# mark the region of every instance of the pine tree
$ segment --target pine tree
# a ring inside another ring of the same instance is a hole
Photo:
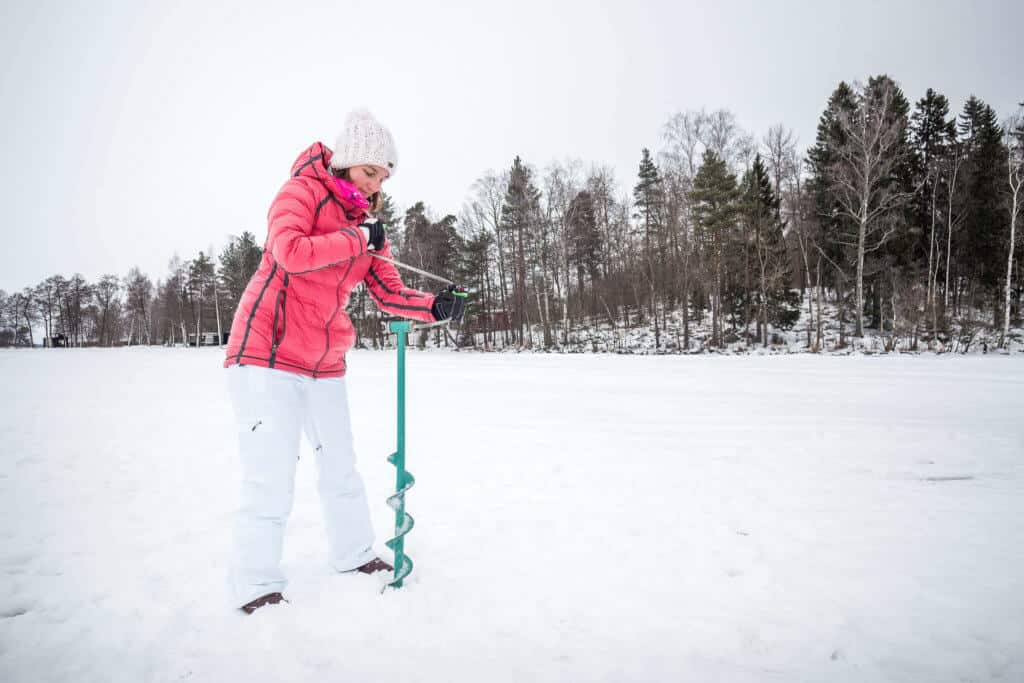
[[[241,235],[229,237],[228,245],[220,253],[218,275],[221,285],[221,293],[226,304],[225,316],[228,321],[232,319],[242,296],[252,276],[259,266],[263,253],[253,234],[244,230]]]
[[[399,241],[402,248],[393,247],[393,253],[400,258],[418,267],[424,267],[427,257],[422,250],[426,239],[425,233],[430,225],[430,221],[426,214],[426,208],[423,202],[417,202],[407,210],[403,219],[403,227]],[[410,274],[406,283],[414,287],[420,287],[419,277]]]
[[[763,346],[768,346],[768,327],[770,323],[782,329],[792,326],[799,316],[799,299],[788,290],[792,275],[784,233],[784,225],[780,217],[780,201],[773,188],[773,183],[758,153],[755,158],[750,170],[744,175],[741,217],[747,232],[747,241],[752,247],[756,255],[758,290],[758,322],[759,338]]]
[[[705,257],[705,263],[709,269],[710,290],[712,309],[712,345],[722,346],[723,285],[726,249],[735,230],[739,195],[736,178],[729,170],[725,161],[719,158],[714,152],[705,151],[702,164],[695,178],[691,194],[695,223],[695,238]]]
[[[166,342],[171,345],[176,344],[180,334],[180,341],[187,345],[188,338],[186,326],[186,306],[188,299],[188,281],[187,264],[175,253],[168,263],[168,276],[159,292],[164,315],[156,325],[159,330],[167,329]]]
[[[471,295],[466,301],[465,321],[477,320],[482,326],[483,339],[485,350],[493,340],[492,336],[493,332],[490,328],[490,318],[483,314],[494,309],[494,301],[490,276],[490,272],[494,235],[482,228],[464,238],[464,256],[463,267],[458,274],[458,280],[464,283],[469,288]]]
[[[363,340],[366,335],[371,339],[374,348],[384,348],[386,327],[383,313],[369,303],[366,286],[359,286],[350,298],[346,312],[352,321],[356,333],[355,348],[364,348]],[[380,190],[381,208],[374,213],[374,217],[385,226],[386,239],[393,257],[401,259],[405,244],[404,231],[400,225],[396,207],[390,193]],[[412,280],[411,273],[402,273],[405,283],[414,287],[421,284]],[[422,202],[418,207],[423,208]]]
[[[531,171],[517,155],[510,171],[509,180],[501,215],[502,234],[508,237],[510,244],[510,256],[513,262],[512,275],[512,285],[513,325],[519,329],[519,343],[530,347],[532,340],[528,340],[526,334],[529,327],[527,285],[527,271],[528,255],[534,252],[535,226],[538,221],[540,193],[533,184]]]
[[[103,276],[93,289],[94,297],[96,301],[98,314],[97,327],[97,342],[102,346],[109,346],[113,343],[116,330],[114,323],[119,306],[119,297],[121,290],[121,279],[115,275],[108,274]]]
[[[13,324],[10,318],[11,305],[10,298],[4,290],[0,289],[0,346],[10,346],[15,345],[15,332]]]
[[[583,315],[582,298],[584,289],[584,274],[589,275],[593,293],[598,276],[601,257],[601,235],[598,228],[593,196],[589,191],[583,190],[576,195],[571,202],[567,214],[569,248],[569,263],[575,267],[577,280],[577,288],[581,298],[579,314]]]
[[[457,230],[457,218],[449,213],[438,221],[432,223],[430,227],[430,244],[433,255],[430,265],[431,272],[441,274],[450,278],[458,278],[464,271],[463,257],[464,247],[463,241]]]
[[[150,327],[148,319],[151,309],[151,301],[153,297],[153,284],[148,276],[136,267],[132,267],[125,279],[125,311],[128,316],[128,345],[137,340],[141,342],[145,336],[146,342],[150,341]]]
[[[50,345],[52,337],[56,334],[56,319],[59,315],[59,303],[57,297],[56,280],[57,276],[50,276],[37,285],[33,290],[36,311],[43,322],[45,339],[44,345]]]
[[[69,346],[81,346],[84,340],[83,331],[83,314],[88,303],[92,296],[92,289],[83,276],[76,272],[70,279],[59,278],[57,282],[61,312],[60,317],[62,330],[66,336]]]
[[[404,226],[402,259],[419,268],[448,277],[457,277],[460,271],[463,246],[462,239],[456,230],[457,220],[455,216],[448,214],[438,221],[432,221],[428,216],[423,202],[418,202],[407,210],[403,221]],[[436,283],[426,281],[414,273],[402,275],[408,285],[423,288],[432,288]]]
[[[207,301],[211,301],[214,294],[215,267],[212,261],[204,252],[200,251],[198,256],[190,263],[187,282],[189,298],[192,308],[195,326],[196,345],[198,348],[202,344],[203,326],[205,309]]]

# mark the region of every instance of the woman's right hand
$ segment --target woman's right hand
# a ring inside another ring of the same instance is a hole
[[[370,219],[360,224],[359,226],[363,233],[367,243],[367,248],[376,251],[380,251],[384,248],[385,240],[385,224],[375,219]]]

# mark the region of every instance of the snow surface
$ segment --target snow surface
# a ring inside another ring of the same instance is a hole
[[[417,566],[404,589],[381,594],[373,577],[334,574],[328,567],[311,454],[305,444],[284,555],[291,603],[246,615],[225,607],[223,576],[239,473],[219,350],[142,348],[0,351],[0,374],[6,387],[0,417],[0,681],[730,681],[1023,681],[1024,668],[1024,364],[1019,357],[895,356],[660,357],[409,352],[408,463],[418,482],[406,499],[417,524],[406,545]],[[394,351],[350,354],[350,396],[360,457],[382,552],[394,517],[383,501],[393,488]]]

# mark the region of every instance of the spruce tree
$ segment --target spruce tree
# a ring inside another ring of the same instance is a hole
[[[1002,257],[1005,252],[1004,236],[1008,229],[1008,215],[1003,204],[1002,194],[1005,183],[1006,153],[1002,140],[1002,129],[992,108],[972,95],[966,103],[960,118],[959,128],[966,147],[965,175],[966,205],[962,227],[961,262],[965,275],[981,289],[982,300],[974,300],[975,305],[998,304],[998,289],[1003,276]]]
[[[214,292],[215,267],[211,259],[204,252],[200,251],[197,257],[189,264],[188,279],[187,283],[189,297],[194,317],[196,341],[196,347],[200,346],[202,342],[202,334],[206,331],[204,327],[206,303],[212,299]]]
[[[222,288],[220,294],[226,306],[226,319],[230,320],[233,316],[241,297],[253,274],[258,267],[262,256],[262,251],[253,234],[244,230],[240,236],[231,236],[227,245],[220,253],[218,275]]]
[[[464,243],[456,228],[458,219],[453,215],[449,214],[437,221],[432,223],[429,228],[430,238],[430,250],[433,256],[428,269],[435,273],[451,278],[457,278],[464,270],[463,258]]]
[[[956,120],[949,117],[949,102],[945,96],[929,88],[924,96],[916,103],[914,112],[911,117],[911,139],[914,146],[919,170],[926,171],[933,169],[935,165],[948,151],[949,145],[956,139]],[[925,181],[923,173],[917,180]]]
[[[469,288],[471,295],[466,301],[465,321],[475,320],[484,326],[476,331],[483,332],[484,347],[488,348],[494,332],[490,329],[491,321],[488,316],[479,314],[493,310],[495,306],[493,299],[492,284],[490,280],[491,256],[495,236],[484,229],[473,232],[464,239],[464,251],[465,257],[462,268],[458,274],[458,280]]]
[[[913,229],[906,248],[907,258],[916,271],[926,272],[921,264],[927,263],[926,304],[930,309],[933,334],[937,333],[938,324],[937,303],[937,279],[942,252],[949,241],[948,211],[942,211],[941,197],[947,197],[951,187],[949,165],[957,143],[956,120],[949,115],[949,104],[946,97],[929,88],[924,96],[917,102],[911,120],[911,139],[914,150],[914,182],[916,190],[910,221]]]
[[[639,180],[634,189],[634,198],[637,211],[636,217],[640,219],[643,233],[643,245],[642,266],[650,295],[651,318],[654,322],[656,348],[660,348],[660,330],[659,326],[656,295],[663,278],[661,274],[664,251],[664,243],[661,218],[664,204],[664,192],[661,178],[648,149],[643,148],[638,176]]]
[[[634,189],[634,198],[636,209],[644,227],[645,248],[650,252],[651,244],[651,236],[659,224],[661,211],[663,204],[663,193],[662,180],[647,148],[643,148],[638,176],[639,180]]]
[[[910,104],[899,85],[890,77],[885,74],[869,78],[866,90],[870,106],[879,111],[882,107],[880,102],[887,90],[890,94],[890,100],[885,112],[888,123],[897,134],[897,141],[887,154],[898,160],[891,170],[891,178],[888,183],[888,192],[894,195],[903,195],[904,199],[889,212],[879,216],[881,221],[889,221],[894,227],[892,232],[867,259],[864,275],[865,285],[872,295],[864,301],[864,314],[870,315],[871,327],[882,329],[883,324],[882,301],[892,301],[893,279],[900,279],[903,272],[912,273],[922,270],[924,252],[914,247],[925,241],[925,224],[920,222],[914,193],[918,176],[919,163],[911,137]]]
[[[830,97],[818,123],[815,144],[808,151],[808,162],[811,175],[808,182],[808,192],[813,198],[822,234],[820,248],[828,262],[834,266],[833,282],[836,289],[841,324],[845,316],[845,301],[850,292],[848,285],[848,272],[842,264],[850,263],[852,248],[839,237],[856,230],[854,221],[841,210],[834,179],[830,177],[829,169],[835,164],[841,149],[847,141],[839,122],[841,116],[853,114],[857,107],[856,98],[853,88],[845,82],[840,82]],[[840,344],[843,343],[844,326],[840,324]]]
[[[415,266],[423,268],[425,257],[421,245],[422,239],[419,235],[428,229],[430,222],[426,215],[426,208],[423,202],[417,202],[406,210],[399,239],[401,246],[401,251],[396,254],[401,259]],[[419,286],[419,278],[410,272],[407,283],[415,287]]]
[[[381,209],[375,212],[374,216],[385,225],[386,237],[391,246],[393,254],[401,253],[402,231],[400,228],[400,218],[391,195],[381,190]]]
[[[352,322],[356,333],[355,348],[364,348],[364,337],[370,337],[374,348],[383,348],[385,342],[384,337],[385,324],[383,312],[370,304],[367,288],[363,286],[357,289],[350,298],[346,311]],[[402,228],[391,196],[387,192],[380,190],[381,207],[373,216],[384,225],[387,243],[393,257],[401,259],[405,249],[405,232]],[[403,281],[410,286],[419,286],[423,284],[412,273],[402,273]],[[420,203],[418,207],[422,211],[424,206]]]
[[[910,126],[914,168],[913,177],[914,185],[918,188],[913,206],[913,223],[920,238],[913,245],[915,251],[914,258],[925,258],[932,247],[930,229],[932,221],[933,201],[941,184],[940,169],[956,139],[956,119],[949,117],[949,104],[946,97],[929,88],[924,96],[916,103]]]

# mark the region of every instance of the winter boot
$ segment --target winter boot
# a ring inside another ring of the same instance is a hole
[[[394,568],[389,564],[379,558],[374,558],[374,559],[356,568],[356,571],[366,574],[371,574],[383,571],[392,572]]]
[[[248,614],[252,614],[257,609],[268,604],[275,605],[283,601],[287,602],[279,592],[274,592],[258,598],[241,607],[241,609]]]

